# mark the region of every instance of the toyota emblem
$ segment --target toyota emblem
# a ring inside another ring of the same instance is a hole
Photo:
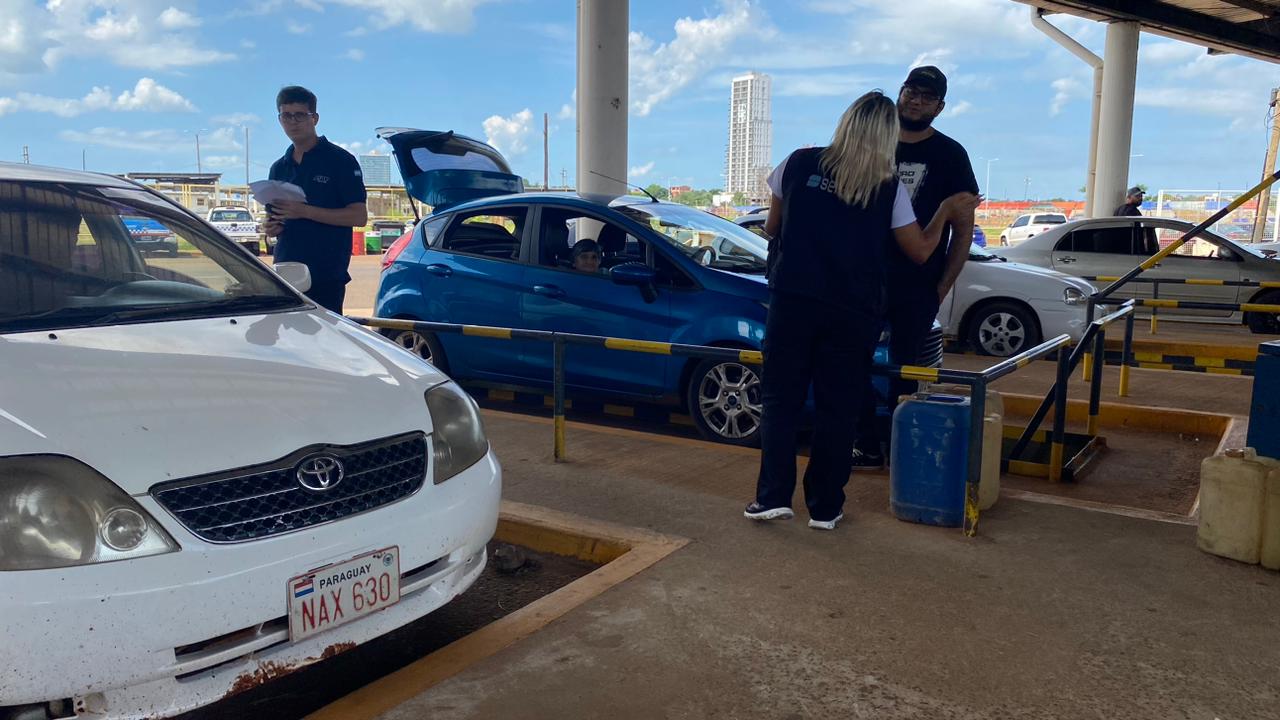
[[[317,455],[306,458],[296,467],[295,476],[299,484],[305,489],[318,492],[330,490],[341,482],[345,473],[342,463],[335,457],[328,455]]]

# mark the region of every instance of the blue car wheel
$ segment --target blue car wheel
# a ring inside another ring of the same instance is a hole
[[[687,405],[696,428],[706,439],[735,445],[755,447],[760,443],[760,423],[763,412],[760,367],[727,360],[707,359],[698,363],[691,376],[687,390]]]

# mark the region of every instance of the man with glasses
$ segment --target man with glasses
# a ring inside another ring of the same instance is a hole
[[[264,227],[266,234],[278,238],[274,253],[275,262],[293,261],[307,264],[311,275],[311,287],[306,293],[311,300],[341,315],[346,285],[350,280],[348,270],[352,249],[352,228],[367,224],[366,192],[360,167],[355,157],[315,132],[318,122],[317,97],[304,87],[290,86],[279,91],[276,100],[280,124],[292,144],[270,169],[269,178],[292,183],[302,188],[306,197],[305,201],[282,201],[268,206],[269,217]]]
[[[932,123],[944,111],[947,80],[942,71],[932,65],[911,69],[902,87],[897,103],[901,131],[896,156],[898,175],[909,192],[916,217],[930,219],[948,196],[962,192],[978,194],[979,190],[966,150],[956,141],[933,128]],[[937,249],[921,266],[914,263],[891,242],[888,253],[888,301],[886,318],[890,333],[890,355],[892,364],[916,365],[943,298],[948,294],[967,260],[973,234],[973,216],[970,212],[964,220],[945,227]],[[880,443],[890,441],[886,428],[876,428],[875,407],[867,407],[859,423],[859,439],[854,452],[854,467],[879,468],[885,463]],[[915,391],[915,381],[889,380],[889,407],[895,407],[899,396]]]

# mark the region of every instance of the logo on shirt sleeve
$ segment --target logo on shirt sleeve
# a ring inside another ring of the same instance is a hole
[[[354,176],[358,177],[362,177],[362,171],[359,169],[355,169],[354,172]]]

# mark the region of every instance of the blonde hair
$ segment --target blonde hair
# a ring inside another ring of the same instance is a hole
[[[875,90],[862,95],[844,112],[834,133],[830,144],[822,153],[820,162],[823,172],[833,178],[835,194],[848,204],[867,208],[882,184],[893,176],[895,169],[895,156],[900,130],[896,104],[880,91]]]

